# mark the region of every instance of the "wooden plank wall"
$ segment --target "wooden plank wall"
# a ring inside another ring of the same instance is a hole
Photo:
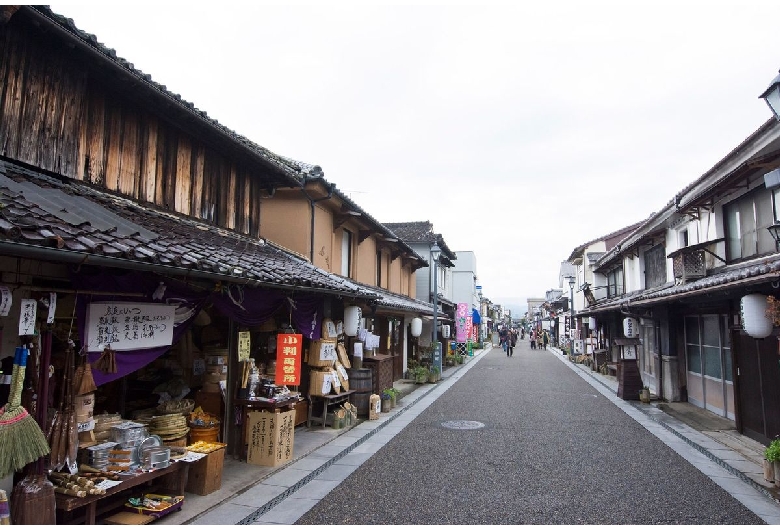
[[[258,166],[251,169],[225,157],[213,148],[160,118],[149,109],[141,107],[111,91],[84,68],[73,49],[41,37],[12,19],[0,29],[0,155],[98,186],[129,197],[259,238],[259,210],[263,186],[260,177],[265,169]]]

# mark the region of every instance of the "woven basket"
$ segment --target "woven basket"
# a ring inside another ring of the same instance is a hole
[[[177,413],[186,415],[193,411],[195,407],[195,403],[193,399],[185,399],[181,400],[171,400],[158,405],[157,410],[159,414],[172,414]]]

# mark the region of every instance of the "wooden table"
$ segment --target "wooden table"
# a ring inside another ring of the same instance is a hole
[[[323,396],[316,395],[309,395],[308,398],[309,402],[308,409],[309,410],[307,422],[307,427],[311,426],[312,422],[320,424],[324,428],[325,428],[328,406],[339,404],[348,401],[351,395],[355,393],[355,390],[351,390],[347,391],[343,391],[338,394],[331,394]],[[323,405],[323,409],[321,417],[317,417],[313,415],[314,404],[314,400],[321,401]]]
[[[104,495],[89,495],[82,498],[55,493],[56,509],[69,514],[79,508],[86,507],[86,515],[65,521],[66,524],[76,524],[83,519],[86,524],[95,525],[97,513],[103,513],[123,505],[127,499],[124,495],[117,495],[139,485],[150,484],[153,480],[166,476],[174,476],[176,480],[173,488],[175,495],[183,495],[188,479],[189,462],[174,461],[167,467],[126,478],[119,484],[107,490]]]

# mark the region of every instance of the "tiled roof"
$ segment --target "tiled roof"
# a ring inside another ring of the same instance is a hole
[[[601,300],[579,313],[596,313],[618,309],[622,306],[647,306],[657,303],[661,303],[674,299],[680,299],[692,297],[714,291],[720,292],[725,288],[736,285],[747,285],[780,279],[780,256],[774,255],[769,257],[729,266],[720,271],[705,277],[679,285],[668,285],[655,289],[628,293],[620,297]]]
[[[457,260],[457,255],[449,249],[441,234],[433,232],[433,224],[429,221],[421,221],[419,222],[383,223],[388,229],[400,239],[409,243],[437,243],[445,256],[452,261]]]
[[[428,314],[432,314],[433,310],[433,305],[429,303],[400,294],[389,291],[385,289],[360,283],[360,285],[363,289],[368,290],[377,295],[377,306],[381,308],[397,309],[410,312]]]
[[[35,249],[37,257],[44,254],[52,261],[85,263],[112,267],[151,270],[163,270],[172,275],[194,275],[267,287],[322,291],[363,298],[372,298],[376,296],[353,282],[315,267],[303,258],[267,242],[149,207],[90,187],[78,182],[58,179],[0,159],[0,246],[4,254],[27,255]]]

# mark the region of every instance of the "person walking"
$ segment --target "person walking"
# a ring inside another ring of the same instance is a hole
[[[542,342],[543,340],[543,346],[546,351],[549,341],[549,335],[546,329],[543,333]]]
[[[529,338],[531,349],[536,349],[536,331],[532,329],[529,333]]]
[[[509,336],[509,341],[508,348],[509,356],[512,357],[514,348],[516,346],[517,338],[517,333],[514,329],[510,331]]]

